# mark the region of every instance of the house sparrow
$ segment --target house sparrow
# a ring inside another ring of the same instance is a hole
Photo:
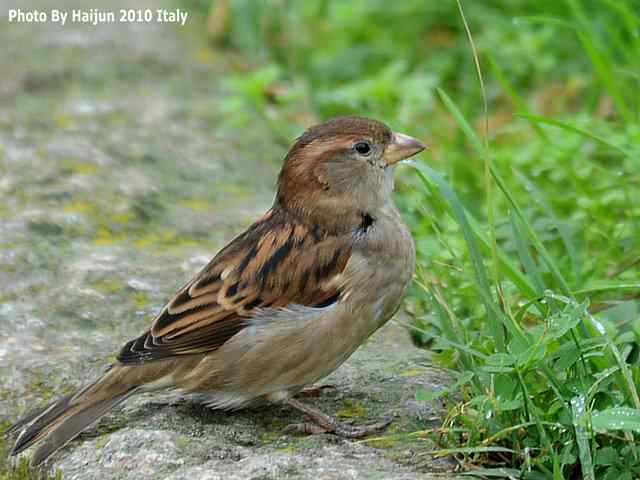
[[[357,117],[339,117],[310,128],[294,144],[285,158],[274,203],[264,216],[228,244],[166,304],[145,333],[123,346],[115,362],[94,382],[21,419],[9,429],[8,433],[20,432],[10,454],[16,455],[35,443],[42,442],[31,459],[37,466],[117,405],[134,394],[166,388],[194,394],[210,407],[236,409],[261,401],[284,402],[308,415],[318,426],[299,424],[296,429],[308,432],[324,431],[356,439],[388,425],[350,426],[340,422],[293,397],[305,388],[334,371],[373,333],[395,313],[414,271],[415,251],[413,240],[392,199],[394,165],[426,148],[419,140],[394,132],[378,121]]]

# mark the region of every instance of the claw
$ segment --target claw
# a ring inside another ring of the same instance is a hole
[[[391,421],[385,421],[377,423],[359,426],[354,426],[342,424],[337,424],[333,433],[346,438],[361,438],[369,435],[383,432],[391,423]]]
[[[382,432],[387,428],[391,421],[380,422],[368,425],[356,426],[341,422],[315,408],[301,402],[291,397],[286,403],[307,415],[316,424],[304,423],[300,423],[288,426],[284,432],[292,432],[308,434],[327,433],[333,433],[339,436],[347,438],[361,438],[368,435]]]
[[[319,386],[305,388],[299,392],[297,396],[305,398],[312,397],[318,397],[322,395],[325,390],[336,390],[338,386],[330,384],[317,385]]]
[[[288,425],[283,429],[283,433],[288,434],[311,434],[309,435],[328,433],[327,429],[315,424],[304,422],[302,423],[296,423]]]

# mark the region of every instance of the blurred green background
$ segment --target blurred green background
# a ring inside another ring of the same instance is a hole
[[[429,411],[442,407],[442,421],[435,427],[415,432],[394,431],[373,446],[397,443],[423,470],[425,456],[455,456],[461,469],[480,477],[546,479],[640,479],[640,181],[640,0],[404,0],[400,1],[172,0],[170,5],[148,1],[143,7],[178,7],[189,12],[188,26],[158,25],[5,25],[0,32],[0,173],[0,256],[0,339],[4,341],[0,372],[7,380],[0,390],[0,416],[12,420],[34,404],[77,387],[100,370],[116,345],[140,333],[170,293],[268,205],[280,162],[292,140],[310,125],[339,114],[372,116],[429,144],[429,150],[397,171],[397,202],[418,246],[418,269],[401,317],[427,363],[452,372],[453,386],[415,391],[416,403]],[[170,407],[159,417],[137,421],[185,433],[203,418],[179,416]],[[67,472],[98,470],[110,457],[93,451],[89,467],[80,446],[67,457]],[[188,458],[204,466],[217,438],[208,434],[198,438],[203,452]],[[463,5],[484,79],[484,96],[459,6]],[[262,411],[246,428],[259,436],[268,431],[260,422],[269,416]],[[38,8],[70,7],[74,0],[36,1]],[[161,478],[170,464],[160,456],[153,474]],[[135,448],[145,453],[157,446],[149,439]],[[135,444],[139,437],[123,427],[121,434]],[[9,469],[0,460],[0,479]]]
[[[636,14],[640,1],[515,1],[466,2],[466,15],[478,49],[486,82],[489,130],[493,161],[507,179],[515,194],[530,197],[526,178],[533,183],[577,243],[575,257],[557,258],[570,272],[571,281],[576,287],[633,259],[638,255],[638,190],[640,167],[637,155],[638,127],[638,89],[640,82],[640,41]],[[235,53],[236,76],[222,80],[233,95],[222,104],[233,120],[228,128],[248,125],[258,113],[284,144],[312,122],[343,114],[370,115],[424,140],[431,149],[421,160],[447,174],[468,208],[479,217],[487,215],[483,163],[438,96],[438,87],[448,93],[479,136],[483,128],[483,103],[471,51],[455,1],[363,1],[327,1],[297,2],[275,1],[196,2],[205,18],[201,19],[215,48],[225,47]],[[439,213],[416,197],[399,185],[404,211],[415,213],[414,226],[425,262],[443,254],[427,218]],[[559,232],[546,222],[543,206],[530,204],[526,208],[548,237],[561,247]],[[568,129],[547,126],[557,121],[591,133],[591,137]],[[409,174],[402,179],[411,184]]]
[[[431,349],[434,362],[461,373],[459,384],[444,392],[417,392],[421,400],[442,399],[450,412],[441,429],[429,432],[449,454],[455,452],[467,467],[484,466],[478,474],[535,478],[638,478],[640,470],[633,432],[640,430],[639,372],[638,365],[640,266],[640,16],[640,2],[632,0],[494,1],[461,1],[478,53],[486,95],[482,91],[457,1],[254,1],[184,1],[180,3],[199,11],[202,33],[209,37],[213,51],[226,51],[236,74],[222,81],[230,93],[222,106],[228,116],[230,129],[246,126],[260,118],[284,145],[309,124],[340,114],[370,115],[425,141],[431,150],[421,156],[415,169],[400,173],[397,200],[410,224],[418,247],[418,271],[407,308],[412,317],[414,341]]]

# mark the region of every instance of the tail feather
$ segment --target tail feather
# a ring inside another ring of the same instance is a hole
[[[97,421],[114,407],[125,400],[137,390],[132,388],[132,390],[109,399],[104,400],[86,407],[83,406],[70,412],[62,417],[57,423],[45,432],[46,438],[43,444],[39,446],[32,457],[31,462],[34,466],[42,463],[54,453],[72,440],[88,427]]]
[[[53,406],[57,402],[53,402],[42,408],[36,409],[32,411],[27,415],[12,425],[6,430],[2,433],[6,436],[12,435],[23,429],[27,425],[34,421],[38,417],[42,415],[45,411]]]
[[[114,407],[139,390],[140,386],[144,381],[136,375],[130,375],[130,368],[110,368],[100,379],[75,393],[61,398],[44,408],[31,413],[11,426],[5,433],[9,434],[20,432],[9,455],[17,455],[37,442],[43,441],[33,456],[31,461],[32,465],[38,465],[45,461],[49,456],[72,440],[84,430],[103,416]]]
[[[6,433],[20,432],[14,446],[10,452],[10,455],[16,455],[30,446],[40,438],[39,434],[43,432],[43,430],[46,426],[51,424],[63,413],[69,408],[69,402],[73,395],[68,395],[53,402],[42,409],[30,414],[17,422]]]

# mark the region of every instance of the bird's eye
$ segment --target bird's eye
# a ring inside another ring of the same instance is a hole
[[[360,154],[365,156],[370,154],[371,152],[371,146],[368,142],[364,141],[359,141],[361,142],[357,142],[354,146],[354,149]]]

